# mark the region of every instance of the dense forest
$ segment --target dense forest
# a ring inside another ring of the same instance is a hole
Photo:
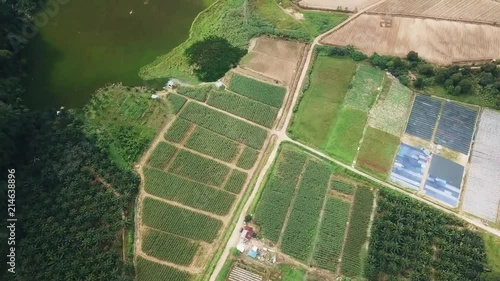
[[[0,237],[3,241],[0,245],[0,280],[133,280],[133,267],[123,262],[122,231],[131,224],[130,213],[138,189],[139,177],[129,168],[118,168],[105,149],[99,146],[95,138],[85,133],[83,121],[69,110],[57,115],[55,109],[44,111],[31,111],[23,105],[23,72],[24,62],[21,50],[27,39],[23,32],[31,23],[37,0],[0,0],[0,165],[2,172],[0,183],[1,198]],[[15,275],[7,271],[6,254],[9,246],[5,243],[7,236],[5,223],[7,214],[7,169],[15,169],[16,185],[15,201],[16,209],[16,253]]]

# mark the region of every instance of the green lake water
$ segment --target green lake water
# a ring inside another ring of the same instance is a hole
[[[109,83],[119,82],[131,86],[145,84],[138,75],[139,69],[152,61],[158,56],[164,54],[187,39],[190,27],[197,14],[215,0],[66,0],[67,4],[61,4],[58,13],[49,19],[48,24],[40,28],[37,36],[31,40],[26,49],[28,79],[26,80],[27,91],[25,100],[29,107],[40,108],[65,106],[71,108],[80,107],[88,101],[95,90]]]

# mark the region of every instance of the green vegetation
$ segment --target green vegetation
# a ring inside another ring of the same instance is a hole
[[[350,86],[351,88],[347,94],[345,98],[344,106],[348,106],[361,111],[366,112],[370,110],[380,91],[384,77],[384,73],[378,69],[362,63],[359,65],[353,81]]]
[[[241,117],[266,127],[271,128],[278,113],[279,109],[270,106],[242,96],[226,91],[213,91],[208,99],[207,104]]]
[[[323,147],[326,144],[331,127],[335,124],[337,115],[356,69],[356,63],[350,59],[327,56],[321,53],[318,53],[309,75],[309,82],[304,82],[304,92],[300,99],[299,103],[293,118],[293,121],[289,129],[289,133],[295,138],[319,148]]]
[[[281,280],[286,281],[303,281],[306,275],[306,269],[296,268],[292,266],[284,264],[282,264],[278,265],[278,266],[281,272]]]
[[[85,121],[85,131],[91,135],[95,136],[100,146],[106,148],[117,164],[123,167],[129,167],[133,162],[137,160],[152,140],[163,123],[166,118],[167,110],[167,105],[161,100],[157,100],[151,99],[151,93],[147,90],[134,88],[133,89],[120,85],[114,85],[99,90],[88,104],[84,107]]]
[[[222,226],[222,222],[216,219],[159,201],[146,197],[144,201],[143,210],[143,220],[144,224],[150,227],[184,237],[198,240],[202,240],[211,243],[216,237],[219,230]]]
[[[255,150],[250,147],[246,146],[248,147],[245,147],[237,163],[237,167],[244,169],[251,169],[254,165],[258,157],[259,151]]]
[[[247,50],[238,47],[232,46],[230,42],[224,38],[220,37],[210,36],[200,41],[195,42],[192,45],[185,49],[184,54],[187,59],[188,64],[192,67],[195,74],[199,80],[204,82],[215,81],[224,76],[225,73],[237,65],[239,61],[247,52]]]
[[[483,236],[484,243],[485,245],[485,249],[487,256],[488,267],[491,271],[496,273],[500,273],[500,238],[488,233],[484,233]]]
[[[197,251],[199,244],[181,237],[157,231],[153,229],[148,229],[142,243],[142,249],[146,254],[162,260],[185,266],[189,265],[192,261]]]
[[[374,195],[372,191],[365,187],[358,187],[355,193],[355,197],[349,226],[347,239],[345,243],[344,254],[342,260],[342,268],[341,270],[343,274],[349,277],[356,277],[362,275],[365,261],[363,258],[364,252],[363,246],[367,240],[368,230],[372,210]]]
[[[181,118],[177,118],[168,130],[164,137],[165,137],[166,140],[177,143],[181,142],[185,136],[191,126],[191,123]]]
[[[325,207],[315,251],[313,258],[316,266],[330,270],[334,272],[336,271],[338,264],[338,260],[340,257],[349,215],[350,205],[349,203],[336,198],[328,198]]]
[[[226,281],[229,276],[232,266],[232,265],[234,261],[230,258],[227,258],[225,262],[218,275],[216,279],[214,280],[219,281]]]
[[[360,168],[368,171],[380,177],[385,178],[391,170],[392,165],[400,143],[400,138],[390,134],[368,126],[355,164]]]
[[[180,150],[170,166],[168,171],[176,174],[208,185],[219,186],[222,184],[226,176],[229,172],[229,168],[225,165],[219,163],[213,160],[195,154],[185,150]]]
[[[267,137],[267,131],[243,121],[234,118],[226,114],[211,109],[199,104],[190,102],[182,112],[181,111],[180,117],[197,124],[205,128],[232,139],[238,142],[243,143],[256,149],[260,149]]]
[[[217,134],[202,127],[197,127],[190,136],[185,145],[185,146],[189,148],[207,155],[212,156],[216,158],[229,163],[235,158],[239,151],[239,144],[227,138]]]
[[[247,97],[254,100],[264,103],[277,108],[280,108],[283,102],[286,92],[286,88],[281,87],[273,85],[266,83],[237,74],[233,74],[230,82],[229,89],[232,91]]]
[[[177,93],[185,96],[189,98],[204,102],[206,101],[209,93],[213,90],[213,86],[200,86],[196,87],[186,86],[179,86],[179,87],[176,91]]]
[[[302,153],[289,149],[283,148],[268,179],[263,187],[263,191],[256,207],[254,219],[257,224],[261,227],[261,235],[266,238],[272,241],[277,242],[283,227],[284,221],[291,203],[299,177],[306,160],[306,155]]]
[[[352,184],[350,184],[335,180],[332,180],[331,185],[331,187],[335,190],[345,194],[350,195],[354,194],[355,188]]]
[[[181,109],[185,103],[186,103],[187,99],[183,97],[173,93],[169,93],[166,98],[167,100],[168,108],[168,112],[173,114],[177,114]]]
[[[233,170],[233,171],[225,186],[224,185],[224,189],[235,194],[239,194],[243,188],[246,180],[247,178],[247,174],[243,172],[237,170]]]
[[[137,274],[136,281],[151,281],[164,280],[187,281],[191,281],[193,277],[189,274],[170,267],[166,266],[153,262],[151,262],[141,257],[137,257],[136,275]]]
[[[316,232],[319,221],[319,217],[322,209],[330,177],[332,170],[330,166],[324,162],[320,161],[316,162],[309,158],[297,192],[286,228],[283,235],[281,247],[284,252],[308,264],[312,253],[314,241],[316,237]]]
[[[303,10],[299,11],[304,15],[305,21],[303,21],[310,33],[315,37],[328,31],[344,21],[348,18],[348,14],[343,13],[325,12],[313,11]]]
[[[344,162],[349,164],[352,163],[356,154],[359,143],[362,137],[367,118],[367,113],[347,107],[345,107],[338,113],[337,120],[332,129],[327,143],[325,147],[326,152]]]
[[[155,148],[152,153],[149,159],[147,164],[152,167],[160,169],[164,169],[174,155],[176,151],[175,147],[165,142],[160,142]]]
[[[158,197],[178,202],[187,206],[220,215],[226,215],[230,209],[235,200],[235,196],[223,191],[192,181],[159,170],[148,168],[144,168],[145,184],[145,190],[149,193]]]
[[[366,274],[369,279],[378,279],[378,276],[383,275],[389,279],[428,280],[430,276],[434,276],[435,280],[480,280],[480,276],[485,270],[486,257],[483,241],[479,234],[468,229],[464,222],[411,198],[394,191],[382,189],[379,197],[377,214],[372,229]]]

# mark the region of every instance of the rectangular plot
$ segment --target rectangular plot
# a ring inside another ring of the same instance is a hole
[[[406,187],[417,190],[420,188],[421,183],[423,179],[423,175],[426,166],[430,157],[429,155],[425,154],[422,150],[403,143],[401,143],[400,147],[396,156],[391,175],[391,180],[400,184]]]
[[[399,137],[393,135],[383,131],[369,127],[368,126],[356,161],[357,166],[367,170],[383,177],[387,176],[391,170],[392,164],[398,148],[400,141]]]
[[[236,156],[239,150],[239,143],[215,133],[202,127],[197,127],[190,136],[185,145],[187,147],[194,150],[202,153],[219,159],[226,162],[232,162]]]
[[[257,101],[226,91],[212,91],[208,100],[207,104],[231,113],[266,127],[271,128],[278,113],[279,109]]]
[[[253,149],[247,146],[248,147],[245,147],[237,163],[237,167],[248,170],[249,169],[251,169],[254,165],[258,157],[259,151]]]
[[[286,92],[285,88],[269,84],[253,79],[241,75],[233,74],[233,75],[230,82],[229,88],[230,90],[247,97],[261,102],[277,108],[281,107]]]
[[[180,271],[180,270],[147,260],[139,256],[137,257],[136,274],[136,281],[145,281],[166,280],[185,281],[189,281],[193,280],[193,276],[186,272]]]
[[[169,113],[176,114],[181,110],[182,106],[186,103],[187,99],[186,98],[179,95],[177,95],[173,93],[169,93],[167,96],[168,107]]]
[[[163,169],[170,160],[175,153],[177,149],[173,146],[165,142],[160,142],[155,148],[152,153],[148,161],[148,165],[155,168],[162,169]]]
[[[213,88],[212,86],[205,86],[195,87],[185,86],[181,86],[177,89],[177,93],[196,100],[203,102],[205,102],[207,98],[208,94]]]
[[[440,111],[441,105],[441,101],[430,97],[421,95],[417,95],[415,99],[409,119],[407,125],[406,129],[406,133],[430,141],[432,138],[438,116]]]
[[[143,252],[150,256],[157,258],[161,260],[185,266],[190,265],[198,249],[199,243],[190,241],[190,240],[177,236],[152,229],[148,229],[142,243],[142,248]]]
[[[263,129],[232,117],[226,114],[214,110],[196,103],[190,102],[180,114],[180,117],[197,124],[205,128],[232,139],[238,142],[243,143],[251,147],[259,150],[267,137],[267,131]]]
[[[464,167],[458,164],[438,155],[433,155],[429,172],[424,189],[425,194],[431,197],[454,207],[458,206],[458,201],[460,194],[461,185],[464,171]]]
[[[351,88],[345,97],[344,106],[348,106],[365,112],[369,111],[381,89],[381,85],[384,77],[384,72],[376,68],[364,64],[360,64],[355,75],[354,79],[351,83]]]
[[[437,130],[435,141],[436,143],[455,150],[467,155],[468,154],[474,131],[477,115],[477,111],[452,102],[446,102],[443,108]]]
[[[235,196],[223,191],[192,181],[179,177],[175,175],[158,170],[149,168],[144,168],[145,184],[145,190],[151,194],[165,199],[175,201],[190,207],[206,211],[220,215],[224,215],[228,213],[232,205],[235,200]]]
[[[223,183],[226,176],[229,172],[229,168],[225,165],[219,163],[215,161],[195,154],[185,150],[181,150],[170,166],[168,171],[175,174],[206,184],[215,186],[219,186]]]
[[[494,222],[499,218],[497,217],[500,203],[500,143],[500,113],[489,109],[486,109],[482,112],[472,153],[470,167],[464,192],[463,206],[463,210],[481,218]]]
[[[196,240],[202,240],[211,243],[216,237],[218,232],[222,225],[222,222],[214,218],[185,209],[168,204],[157,200],[146,197],[143,203],[143,223],[148,226],[156,229],[178,235],[184,237]]]
[[[243,172],[237,170],[233,170],[233,171],[225,186],[224,185],[224,190],[226,190],[235,194],[239,194],[243,188],[246,180],[247,180],[247,174]]]
[[[177,143],[181,142],[192,125],[190,122],[185,120],[181,118],[177,118],[165,134],[165,139],[172,142]]]

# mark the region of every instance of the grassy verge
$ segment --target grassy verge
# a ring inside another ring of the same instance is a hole
[[[490,234],[484,233],[483,235],[483,239],[485,244],[485,248],[486,252],[488,265],[489,269],[493,272],[500,273],[500,238]]]
[[[279,267],[282,276],[281,280],[292,281],[301,281],[305,280],[306,270],[301,268],[296,268],[292,266],[284,264],[280,264]]]

